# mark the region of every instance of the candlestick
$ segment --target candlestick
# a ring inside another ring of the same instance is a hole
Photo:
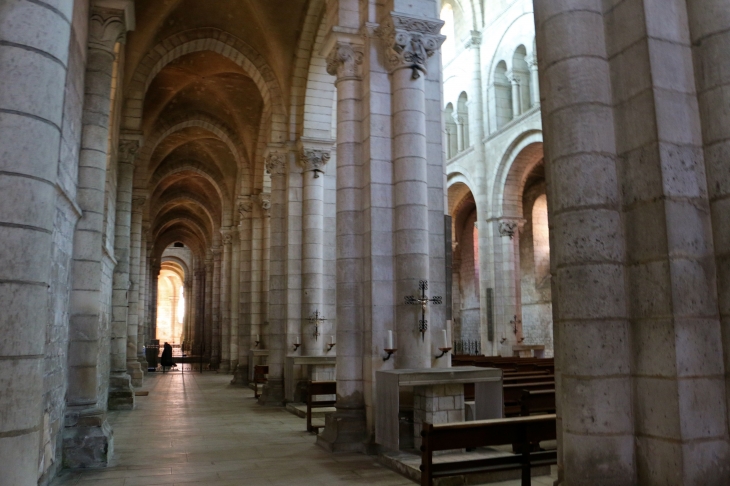
[[[449,347],[448,339],[447,336],[447,332],[446,330],[442,330],[443,336],[443,346],[444,348]]]

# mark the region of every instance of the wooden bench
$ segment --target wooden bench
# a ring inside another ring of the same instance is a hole
[[[266,375],[268,375],[269,371],[268,365],[254,365],[254,377],[253,382],[254,384],[255,398],[259,399],[260,395],[258,388],[258,384],[265,384],[267,381]]]
[[[522,470],[521,486],[531,486],[531,468],[557,464],[557,451],[532,451],[532,444],[556,439],[556,416],[552,414],[512,418],[441,424],[423,423],[421,434],[422,439],[421,486],[433,486],[433,479],[442,477],[511,470]],[[519,453],[506,456],[475,460],[465,460],[433,463],[433,453],[437,451],[483,447],[501,445],[513,445]]]
[[[505,417],[519,416],[521,413],[521,400],[525,390],[533,391],[542,390],[555,390],[555,384],[554,380],[549,382],[539,382],[529,383],[509,384],[503,386],[504,412]]]
[[[312,410],[315,408],[331,407],[335,405],[336,401],[334,400],[315,400],[314,397],[324,395],[336,395],[336,381],[309,381],[307,388],[307,402],[306,423],[307,431],[317,434],[322,426],[316,426],[312,425]]]
[[[555,389],[547,389],[545,390],[523,390],[522,396],[520,400],[521,416],[530,416],[536,414],[554,414],[556,411],[556,406]]]

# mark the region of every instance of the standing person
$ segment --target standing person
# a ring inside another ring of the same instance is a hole
[[[167,342],[165,341],[163,351],[161,357],[161,364],[164,374],[166,367],[171,368],[174,364],[172,357],[172,346]]]

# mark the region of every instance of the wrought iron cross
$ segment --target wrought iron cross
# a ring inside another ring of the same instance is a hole
[[[314,335],[316,341],[320,335],[319,330],[319,325],[327,320],[316,310],[309,318],[310,323],[314,323]]]
[[[430,299],[426,297],[426,291],[428,288],[428,282],[422,279],[419,283],[419,288],[421,292],[421,297],[407,296],[405,298],[405,304],[414,305],[421,305],[422,311],[422,317],[419,321],[418,331],[422,333],[422,340],[425,340],[425,333],[428,328],[428,322],[425,317],[426,309],[428,303],[432,303],[436,305],[442,304],[442,296],[435,296]]]

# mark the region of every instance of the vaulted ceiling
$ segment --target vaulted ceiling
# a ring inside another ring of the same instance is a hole
[[[262,85],[276,85],[280,106],[288,106],[296,50],[310,0],[137,0],[135,5],[137,24],[126,40],[124,80],[125,94],[124,129],[141,131],[144,141],[135,176],[135,190],[148,193],[147,210],[156,251],[161,253],[167,245],[179,240],[202,253],[220,238],[220,227],[234,224],[235,198],[250,181],[264,142],[266,117],[270,115],[271,92],[262,92]]]

